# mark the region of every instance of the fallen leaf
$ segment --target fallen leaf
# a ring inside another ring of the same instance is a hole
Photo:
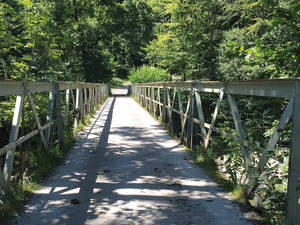
[[[96,212],[96,215],[99,215],[103,214],[103,211],[99,210]]]

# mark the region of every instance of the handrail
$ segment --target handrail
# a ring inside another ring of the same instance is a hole
[[[83,121],[85,116],[89,113],[94,112],[94,106],[98,104],[102,104],[108,95],[108,86],[105,84],[96,83],[74,82],[48,81],[33,82],[27,81],[0,81],[0,96],[7,96],[16,95],[16,101],[10,134],[9,143],[6,145],[0,148],[0,156],[6,154],[6,157],[3,172],[0,168],[0,190],[2,189],[4,193],[10,192],[11,190],[10,184],[12,171],[13,170],[14,154],[16,147],[38,134],[40,134],[44,148],[47,150],[51,144],[51,133],[54,130],[50,128],[55,125],[57,129],[59,143],[61,147],[64,145],[64,131],[63,127],[67,125],[69,115],[75,112],[74,129],[76,130],[79,119]],[[22,116],[22,109],[24,104],[25,96],[27,96],[38,128],[21,137],[18,137],[19,123]],[[42,125],[38,116],[37,111],[32,95],[33,93],[49,92],[48,110],[46,124]],[[64,92],[65,100],[65,109],[62,113],[61,100],[61,92]],[[57,121],[54,123],[52,117],[55,112]],[[70,106],[72,106],[72,110],[70,112]],[[75,89],[76,93],[72,93]]]
[[[215,132],[224,137],[229,137],[240,144],[245,168],[249,175],[248,190],[248,194],[252,193],[258,175],[262,173],[269,159],[268,154],[275,146],[283,130],[291,118],[293,124],[290,153],[288,187],[287,224],[300,224],[300,119],[300,79],[278,79],[276,80],[260,80],[238,81],[199,81],[177,82],[163,82],[135,84],[131,86],[131,93],[141,104],[155,116],[162,118],[162,122],[167,123],[169,129],[173,131],[173,121],[172,114],[177,113],[181,119],[181,139],[188,147],[192,147],[194,135],[194,123],[198,124],[200,128],[198,133],[202,137],[205,148],[208,147],[212,132]],[[266,97],[285,98],[289,99],[289,103],[282,114],[278,124],[274,132],[268,142],[266,148],[258,146],[246,139],[237,105],[234,97],[235,95],[256,96]],[[216,127],[216,118],[219,111],[220,105],[225,97],[227,97],[229,104],[237,135],[230,134]],[[214,113],[210,123],[204,122],[203,106],[201,100],[201,92],[218,94],[218,98]],[[251,147],[260,152],[261,156],[257,165],[253,161],[247,148]],[[189,91],[189,97],[186,109],[184,112],[181,93],[182,90]],[[174,103],[177,96],[179,109],[174,108]],[[194,117],[194,110],[197,106],[198,118]],[[173,90],[173,96],[170,95],[170,90]]]

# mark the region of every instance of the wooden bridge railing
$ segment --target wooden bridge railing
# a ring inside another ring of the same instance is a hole
[[[63,126],[67,124],[68,118],[72,113],[75,114],[74,128],[77,128],[79,118],[83,121],[86,114],[94,111],[94,106],[98,104],[102,104],[108,94],[108,87],[104,84],[77,82],[52,82],[48,81],[42,82],[31,82],[9,81],[0,81],[0,97],[13,95],[16,96],[16,102],[12,122],[12,126],[10,131],[9,142],[6,146],[0,148],[0,156],[7,154],[6,155],[3,172],[0,166],[0,189],[6,193],[11,191],[10,183],[13,167],[15,148],[36,135],[40,134],[44,149],[48,149],[50,144],[51,138],[52,126],[55,125],[57,129],[58,138],[60,146],[63,146],[64,142],[64,131]],[[37,129],[23,136],[18,138],[18,132],[22,115],[22,108],[24,104],[25,95],[27,97],[37,125]],[[44,92],[49,93],[48,107],[48,111],[45,125],[42,125],[39,116],[38,118],[37,108],[34,101],[33,94]],[[61,100],[61,96],[65,96],[65,101],[64,112],[62,112]],[[55,112],[56,120],[55,122],[52,118]],[[65,95],[61,95],[63,91]]]
[[[131,86],[131,93],[139,101],[152,113],[156,116],[160,116],[163,122],[168,121],[168,125],[169,129],[173,130],[173,123],[172,114],[177,113],[181,119],[181,139],[186,143],[188,147],[192,146],[194,134],[194,122],[200,126],[199,134],[203,139],[203,143],[206,149],[214,131],[222,136],[231,138],[240,144],[244,163],[244,167],[249,175],[248,186],[249,193],[257,178],[262,172],[266,165],[269,159],[269,153],[275,146],[283,130],[291,118],[293,123],[290,151],[288,182],[287,219],[285,224],[292,225],[300,224],[300,79],[288,79],[286,80],[275,80],[241,81],[220,82],[212,81],[188,82],[168,82],[156,83],[136,84]],[[265,149],[260,147],[246,139],[236,101],[234,95],[259,96],[290,99],[284,111],[275,130],[269,140]],[[220,106],[225,96],[227,96],[237,135],[225,132],[216,127],[216,121]],[[202,92],[219,94],[213,115],[209,124],[204,121],[203,109],[206,107],[202,105],[201,98]],[[251,146],[261,152],[258,164],[254,162],[248,150]],[[186,110],[183,109],[182,94],[182,90],[189,90],[189,101],[188,99]],[[179,109],[174,108],[176,96],[178,100]],[[197,107],[198,114],[196,119],[194,116],[194,108]],[[256,176],[251,177],[255,170]],[[173,96],[169,96],[172,89]]]

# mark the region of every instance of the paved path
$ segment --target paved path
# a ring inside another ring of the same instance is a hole
[[[188,155],[178,143],[169,136],[157,122],[134,101],[130,98],[125,96],[111,97],[97,113],[90,126],[79,134],[77,144],[68,156],[65,162],[57,169],[55,173],[34,196],[30,202],[25,208],[25,212],[14,224],[25,225],[80,225],[84,224],[95,225],[131,225],[135,224],[196,225],[230,225],[253,224],[244,219],[236,204],[219,188],[217,184],[211,181],[205,173],[187,160]]]

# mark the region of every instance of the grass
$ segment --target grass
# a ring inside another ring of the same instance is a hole
[[[238,185],[225,178],[223,174],[219,171],[212,152],[208,149],[206,152],[203,148],[203,147],[198,146],[192,151],[191,152],[192,158],[195,164],[196,164],[203,169],[221,186],[225,191],[230,193],[237,202],[245,204],[247,203],[247,198],[245,194],[245,187],[241,185]]]
[[[76,134],[80,131],[84,129],[84,127],[90,123],[90,119],[94,114],[89,114],[85,116],[83,123],[80,121],[76,130],[73,129],[73,126],[69,125],[65,130],[64,135],[64,147],[62,148],[59,147],[58,143],[55,143],[53,147],[47,151],[45,151],[40,148],[35,149],[30,152],[30,167],[28,170],[28,174],[31,174],[25,178],[22,186],[20,183],[12,184],[13,189],[11,193],[1,196],[0,201],[0,224],[6,224],[12,219],[18,216],[22,210],[24,205],[30,198],[34,192],[34,191],[38,189],[43,181],[52,174],[54,170],[63,160],[66,155],[73,146],[76,140]],[[99,107],[100,106],[95,106],[95,109]]]

